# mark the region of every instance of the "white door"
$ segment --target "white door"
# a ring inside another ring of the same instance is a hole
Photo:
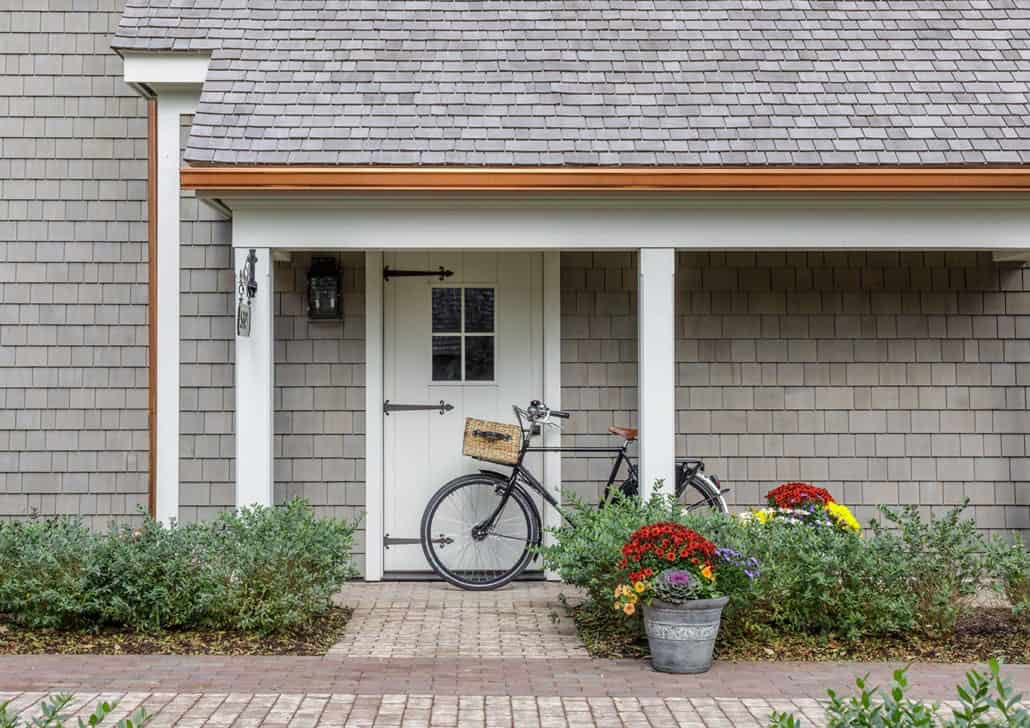
[[[384,264],[394,271],[453,271],[442,281],[439,276],[391,276],[384,284],[384,394],[390,405],[432,405],[438,409],[394,410],[384,418],[384,531],[388,539],[417,539],[423,510],[433,493],[451,479],[487,466],[461,455],[465,416],[514,423],[512,404],[526,405],[529,400],[542,398],[543,347],[542,332],[542,254],[532,253],[440,251],[384,254]],[[384,553],[384,569],[388,572],[426,571],[430,568],[418,543],[391,543]],[[440,403],[454,407],[440,414]]]

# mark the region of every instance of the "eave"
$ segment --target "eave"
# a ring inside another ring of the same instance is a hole
[[[381,190],[415,191],[420,190],[493,191],[559,190],[782,191],[893,191],[934,192],[1004,191],[1030,190],[1030,167],[956,167],[942,168],[896,167],[740,168],[710,167],[668,168],[626,167],[594,168],[374,167],[227,166],[187,167],[181,169],[181,187],[198,191]]]

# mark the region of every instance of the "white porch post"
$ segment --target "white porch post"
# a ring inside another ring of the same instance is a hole
[[[542,254],[543,263],[543,395],[545,403],[556,410],[561,408],[561,251],[547,251]],[[562,458],[560,453],[553,452],[543,454],[543,483],[548,491],[561,502],[562,476],[561,472]],[[543,514],[545,528],[555,528],[562,525],[561,517],[556,509],[544,503]],[[561,443],[560,431],[546,426],[543,430],[543,445],[547,447],[559,447]],[[544,545],[552,545],[555,539],[550,532],[544,534]],[[550,580],[560,580],[558,573],[549,571],[546,576]]]
[[[236,335],[235,370],[236,434],[236,507],[257,505],[271,506],[273,502],[273,385],[274,355],[273,349],[274,309],[274,265],[270,248],[256,248],[255,276],[258,287],[256,295],[251,302],[251,327],[249,336]],[[234,299],[238,299],[238,277],[252,248],[238,247],[234,249]]]
[[[370,581],[382,581],[384,566],[383,542],[384,536],[384,432],[383,305],[383,255],[381,251],[368,250],[365,254],[366,298],[365,318],[366,336],[366,422],[365,445],[366,505],[365,534],[365,580]]]
[[[638,363],[640,444],[640,491],[643,498],[650,498],[655,481],[664,481],[664,492],[670,492],[675,483],[675,251],[671,248],[647,248],[639,250],[638,325],[639,347]]]

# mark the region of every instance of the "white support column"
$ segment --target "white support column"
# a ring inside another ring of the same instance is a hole
[[[555,409],[561,409],[561,304],[560,251],[548,251],[543,254],[543,399],[546,404]],[[548,491],[557,497],[560,503],[562,482],[560,453],[544,453],[543,458],[543,483]],[[561,516],[554,508],[545,503],[543,515],[545,529],[561,526]],[[546,426],[543,430],[543,445],[547,447],[559,447],[561,443],[560,431]],[[545,533],[545,545],[553,544],[553,535]],[[547,579],[554,580],[561,578],[554,572],[547,572]]]
[[[675,476],[675,250],[671,248],[646,248],[639,251],[638,323],[639,351],[638,357],[640,446],[640,491],[643,498],[649,498],[657,481],[663,481],[666,494],[674,488]]]
[[[366,335],[366,426],[365,441],[366,507],[365,580],[370,581],[380,581],[383,576],[383,543],[384,533],[383,516],[384,492],[383,469],[384,443],[383,438],[384,416],[383,412],[384,392],[383,347],[383,254],[379,251],[366,251],[365,319]]]
[[[274,312],[274,265],[270,248],[256,248],[255,276],[258,287],[256,295],[251,301],[251,327],[249,336],[236,335],[235,365],[236,437],[236,507],[258,505],[269,506],[273,504],[273,454]],[[237,281],[251,249],[237,246],[234,250],[234,272]],[[234,286],[234,300],[238,300],[237,282]]]
[[[180,386],[180,142],[182,114],[192,113],[196,102],[196,93],[168,91],[157,96],[157,301],[156,474],[156,519],[166,524],[179,518]]]

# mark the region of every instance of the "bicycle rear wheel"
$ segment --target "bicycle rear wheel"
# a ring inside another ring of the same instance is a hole
[[[531,547],[540,544],[541,524],[536,507],[521,488],[514,489],[491,525],[484,525],[499,508],[508,483],[506,479],[478,474],[455,479],[443,486],[431,499],[423,515],[420,537],[425,556],[436,572],[449,583],[468,590],[490,590],[505,585],[523,572],[533,555]]]

